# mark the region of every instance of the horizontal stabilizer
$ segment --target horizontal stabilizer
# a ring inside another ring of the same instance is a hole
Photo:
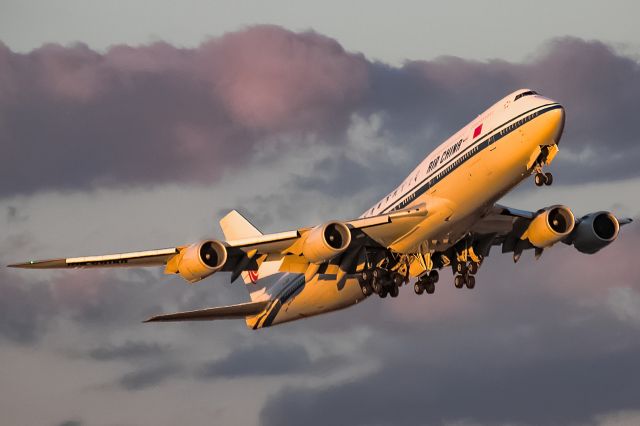
[[[205,321],[227,319],[243,319],[248,316],[256,315],[261,313],[271,301],[267,300],[265,301],[253,302],[227,306],[208,308],[199,310],[180,312],[169,314],[158,315],[150,318],[143,322],[160,322],[183,321]]]

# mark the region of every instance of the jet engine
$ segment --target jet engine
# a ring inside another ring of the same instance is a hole
[[[593,254],[606,246],[612,242],[617,238],[620,226],[619,222],[615,216],[609,212],[601,211],[585,215],[579,222],[572,234],[570,239],[576,249],[582,253]]]
[[[545,248],[549,247],[568,236],[574,230],[575,220],[574,215],[568,207],[559,205],[555,205],[546,209],[536,216],[531,222],[524,235],[528,238],[532,245],[538,248]]]
[[[345,251],[351,241],[351,234],[349,228],[344,224],[340,222],[330,222],[316,227],[310,230],[303,245],[302,252],[304,256],[310,263],[319,264],[330,260]]]
[[[192,284],[203,279],[222,269],[227,260],[227,251],[225,246],[218,241],[202,241],[204,242],[195,243],[183,250],[181,259],[178,264],[178,273],[186,280]]]

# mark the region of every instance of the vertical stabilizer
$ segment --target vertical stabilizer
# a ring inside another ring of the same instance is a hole
[[[220,220],[220,225],[227,240],[234,240],[252,237],[261,236],[262,232],[260,231],[236,210],[233,210]]]
[[[281,262],[281,259],[273,260],[261,258],[258,262],[258,269],[253,271],[244,271],[241,275],[253,302],[267,300],[270,298],[267,292],[269,285],[265,282],[272,282],[275,280],[263,280],[263,279],[278,273]],[[246,238],[254,237],[262,235],[262,232],[252,224],[236,210],[233,210],[220,220],[220,225],[226,240],[236,240]]]

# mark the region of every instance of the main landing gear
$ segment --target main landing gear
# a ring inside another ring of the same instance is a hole
[[[419,295],[426,291],[427,294],[433,294],[435,291],[435,285],[439,279],[439,273],[435,270],[431,270],[428,274],[424,274],[418,278],[414,285],[414,292]]]
[[[478,271],[479,267],[479,264],[475,262],[470,262],[466,263],[457,263],[455,272],[456,272],[454,279],[454,286],[460,289],[466,286],[469,290],[475,288],[475,275]]]
[[[380,268],[374,268],[376,269],[363,271],[360,278],[362,291],[365,296],[369,296],[375,293],[381,298],[385,298],[389,295],[394,298],[399,295],[399,287],[405,283],[405,277],[397,273],[393,273]]]

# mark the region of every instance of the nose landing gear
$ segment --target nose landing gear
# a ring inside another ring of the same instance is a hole
[[[553,182],[553,175],[549,172],[544,173],[540,172],[535,173],[534,181],[536,186],[540,187],[544,185],[550,186]]]

